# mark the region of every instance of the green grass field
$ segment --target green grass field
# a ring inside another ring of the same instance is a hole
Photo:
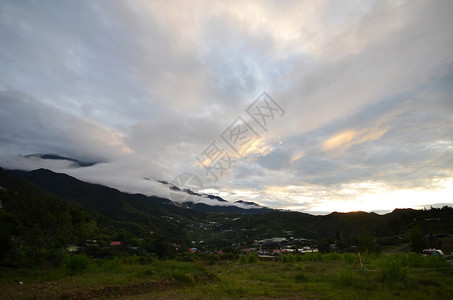
[[[0,299],[77,299],[81,298],[174,299],[248,298],[329,299],[384,299],[453,299],[453,271],[442,257],[423,257],[413,253],[375,256],[371,255],[361,255],[365,269],[361,269],[354,254],[331,254],[284,256],[278,261],[261,261],[252,255],[232,261],[203,260],[192,262],[168,261],[138,257],[116,258],[112,260],[92,260],[84,256],[68,257],[61,268],[46,267],[30,269],[0,269]]]

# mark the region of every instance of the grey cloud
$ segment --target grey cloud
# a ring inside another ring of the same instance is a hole
[[[230,125],[264,89],[286,110],[284,117],[274,121],[260,141],[274,150],[270,153],[240,158],[227,176],[216,182],[206,181],[207,186],[229,194],[237,201],[235,190],[250,190],[263,203],[275,207],[297,205],[315,209],[314,203],[329,196],[333,199],[345,199],[335,191],[346,184],[372,180],[397,188],[429,187],[434,178],[452,178],[453,103],[451,99],[453,74],[452,1],[351,3],[292,2],[282,5],[278,2],[202,2],[197,5],[185,1],[167,2],[136,1],[132,2],[2,1],[0,5],[0,122],[0,158],[3,165],[27,167],[26,161],[12,157],[17,154],[52,153],[81,159],[102,160],[106,163],[82,169],[71,169],[64,165],[44,165],[56,170],[63,170],[84,179],[125,189],[163,196],[167,192],[142,180],[145,176],[157,180],[170,180],[180,172],[206,172],[196,166],[196,157]],[[351,130],[351,139],[332,151],[323,148],[327,139]],[[284,190],[286,186],[299,187],[286,198],[266,191],[267,187]],[[296,196],[310,197],[311,206]],[[39,167],[40,162],[32,162],[27,168]]]
[[[123,143],[121,136],[112,132],[107,129],[66,113],[55,107],[38,101],[23,92],[12,90],[2,90],[0,94],[0,104],[2,108],[0,112],[0,138],[3,152],[20,154],[41,153],[56,153],[84,160],[102,161],[112,159],[123,153],[127,152],[127,147]]]

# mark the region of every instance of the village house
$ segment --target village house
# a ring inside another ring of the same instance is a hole
[[[122,242],[120,241],[112,241],[109,245],[113,247],[114,247],[118,248],[122,246]]]

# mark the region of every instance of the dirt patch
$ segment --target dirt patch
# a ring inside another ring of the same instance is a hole
[[[58,282],[44,283],[10,287],[2,287],[0,293],[0,299],[6,299],[79,299],[103,299],[115,297],[121,297],[145,294],[150,294],[180,288],[187,284],[175,280],[155,281],[150,280],[138,283],[120,284],[89,287],[76,287],[71,284],[66,285]],[[205,283],[211,279],[207,275]]]

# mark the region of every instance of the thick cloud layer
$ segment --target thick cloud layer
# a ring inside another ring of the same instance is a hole
[[[325,1],[246,1],[163,1],[80,1],[1,1],[0,9],[0,166],[8,168],[31,169],[45,167],[68,173],[82,179],[114,186],[126,191],[168,196],[168,190],[156,180],[171,181],[178,173],[191,172],[199,174],[208,190],[231,201],[247,200],[273,207],[308,211],[391,210],[397,207],[417,207],[439,203],[453,203],[453,34],[452,1],[350,1],[334,3]],[[232,157],[231,165],[217,180],[206,172],[206,150],[215,145],[229,150],[224,139],[228,129],[239,116],[256,132],[256,142],[240,156]],[[266,128],[260,127],[245,111],[264,90],[282,108]],[[100,163],[89,167],[75,168],[67,162],[32,159],[21,156],[33,153],[48,153]]]

